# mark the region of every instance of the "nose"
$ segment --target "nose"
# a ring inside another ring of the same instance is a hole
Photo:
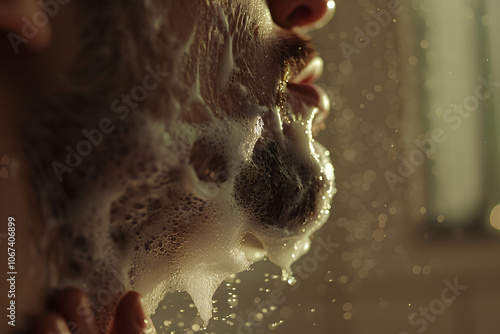
[[[331,0],[267,0],[272,17],[276,24],[286,29],[290,29],[297,27],[310,26],[317,23],[325,24],[331,17],[336,4]]]

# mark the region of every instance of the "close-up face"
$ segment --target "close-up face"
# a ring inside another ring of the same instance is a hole
[[[3,311],[0,333],[128,334],[149,333],[261,334],[274,333],[498,333],[498,261],[500,226],[500,48],[495,38],[500,32],[493,15],[500,10],[498,0],[114,0],[0,0],[0,265],[7,279],[0,280],[0,307]]]
[[[324,1],[299,2],[259,1],[190,1],[129,2],[106,4],[87,2],[61,4],[48,33],[52,42],[42,51],[35,49],[34,42],[20,43],[9,57],[28,57],[27,64],[7,70],[6,79],[16,82],[5,100],[19,107],[17,115],[30,114],[29,122],[22,116],[13,116],[32,168],[27,171],[40,207],[43,245],[56,285],[81,284],[91,298],[105,304],[99,320],[105,327],[109,315],[122,291],[114,291],[108,284],[118,275],[125,288],[136,290],[144,296],[147,309],[151,314],[167,292],[174,290],[188,291],[205,322],[212,315],[212,295],[223,280],[230,275],[244,270],[265,256],[282,269],[286,280],[291,274],[291,264],[309,250],[309,236],[321,227],[329,216],[331,199],[334,193],[333,170],[328,151],[314,140],[329,112],[329,100],[324,90],[313,84],[321,75],[324,63],[316,55],[312,42],[293,29],[327,21],[333,13]]]
[[[95,209],[109,217],[109,252],[121,259],[128,259],[131,287],[145,295],[153,310],[166,292],[173,289],[187,291],[192,297],[205,321],[210,318],[212,295],[224,278],[231,274],[247,269],[251,262],[265,256],[289,273],[291,264],[308,250],[310,234],[319,228],[328,217],[333,188],[333,170],[325,149],[313,140],[312,134],[319,129],[329,107],[326,93],[310,84],[321,74],[321,59],[313,59],[313,51],[308,41],[274,23],[265,2],[190,3],[195,12],[184,15],[181,7],[172,5],[165,9],[166,20],[158,22],[160,32],[165,39],[166,60],[159,59],[159,65],[165,78],[157,89],[166,93],[151,92],[152,97],[132,111],[130,129],[114,140],[131,151],[122,164],[109,170],[113,176],[105,175],[107,181],[123,172],[124,177],[106,186],[114,191],[98,203],[107,205]],[[112,105],[112,111],[126,110],[126,103]],[[111,141],[109,150],[116,152]],[[103,275],[101,268],[96,275]]]

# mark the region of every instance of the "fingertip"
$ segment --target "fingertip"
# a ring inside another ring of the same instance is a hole
[[[53,314],[49,313],[39,318],[34,322],[29,331],[30,334],[71,334],[71,333],[63,317]]]
[[[147,333],[157,333],[151,319],[144,308],[142,295],[134,291],[129,291],[123,296],[116,309],[113,329],[114,327],[114,333],[132,334]]]

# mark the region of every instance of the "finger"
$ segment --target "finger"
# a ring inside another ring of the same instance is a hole
[[[72,334],[66,324],[66,321],[61,316],[54,314],[47,314],[38,318],[33,324],[28,332],[28,333],[33,334]]]
[[[95,323],[94,314],[91,307],[89,299],[83,291],[74,287],[69,287],[58,292],[52,299],[50,303],[50,308],[66,319],[68,327],[71,333],[86,334],[94,334],[98,333],[97,327]]]
[[[153,334],[157,332],[150,318],[147,314],[144,309],[141,295],[134,291],[129,291],[122,299],[119,303],[116,309],[113,327],[112,334]]]
[[[15,34],[27,42],[22,42],[30,49],[34,51],[42,51],[49,46],[52,36],[52,31],[51,24],[49,19],[40,6],[35,0],[11,1],[0,0],[0,29]],[[39,17],[45,17],[45,21],[38,24],[33,23],[35,16]]]

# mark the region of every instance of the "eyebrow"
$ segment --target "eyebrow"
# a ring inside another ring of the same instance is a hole
[[[284,72],[289,71],[288,75],[292,76],[299,73],[309,62],[317,53],[313,43],[310,39],[300,36],[297,34],[292,32],[278,38],[274,46],[274,56],[276,57],[275,61],[281,64]]]

